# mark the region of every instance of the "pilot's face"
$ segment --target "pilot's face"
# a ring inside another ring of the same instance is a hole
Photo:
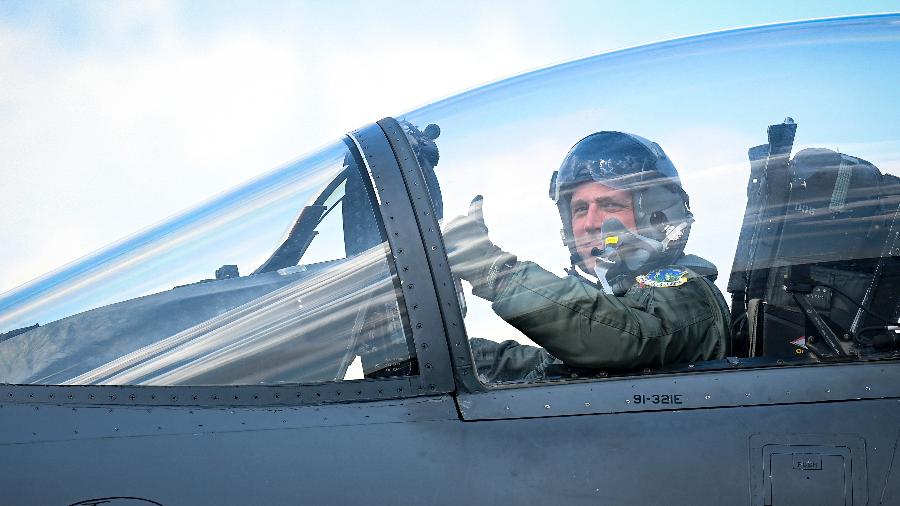
[[[571,199],[572,228],[576,249],[585,267],[593,271],[597,259],[590,253],[595,246],[602,249],[604,240],[602,225],[607,219],[616,218],[629,230],[636,232],[632,197],[629,191],[611,188],[600,183],[591,181],[583,183],[576,187]]]

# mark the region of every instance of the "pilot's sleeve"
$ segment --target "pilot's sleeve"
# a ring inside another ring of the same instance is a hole
[[[530,262],[519,262],[507,276],[495,295],[492,307],[497,314],[568,365],[582,367],[617,369],[627,369],[722,357],[728,326],[726,318],[715,298],[715,286],[694,274],[683,285],[661,288],[634,286],[622,297],[613,296],[572,276],[561,278]]]
[[[547,366],[560,362],[544,349],[532,346],[524,345],[512,340],[496,342],[480,338],[469,338],[470,345],[480,379],[484,382],[496,382],[538,379],[542,377]]]

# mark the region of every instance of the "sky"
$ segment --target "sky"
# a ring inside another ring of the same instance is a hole
[[[722,29],[784,21],[900,10],[900,2],[746,2],[727,5],[723,2],[427,2],[230,2],[226,1],[156,2],[32,2],[3,0],[0,9],[0,293],[87,254],[315,149],[362,125],[497,79],[548,65],[619,48]]]

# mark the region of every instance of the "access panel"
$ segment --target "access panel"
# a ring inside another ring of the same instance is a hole
[[[751,480],[754,506],[776,506],[802,504],[815,504],[823,506],[850,506],[867,504],[865,442],[861,437],[852,435],[789,435],[757,434],[751,437]]]

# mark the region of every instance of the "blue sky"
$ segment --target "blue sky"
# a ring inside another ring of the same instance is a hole
[[[348,2],[41,2],[0,1],[0,174],[2,179],[0,225],[5,244],[0,253],[0,293],[313,149],[362,124],[512,74],[595,53],[675,37],[735,27],[801,19],[900,10],[900,2],[690,2]]]

